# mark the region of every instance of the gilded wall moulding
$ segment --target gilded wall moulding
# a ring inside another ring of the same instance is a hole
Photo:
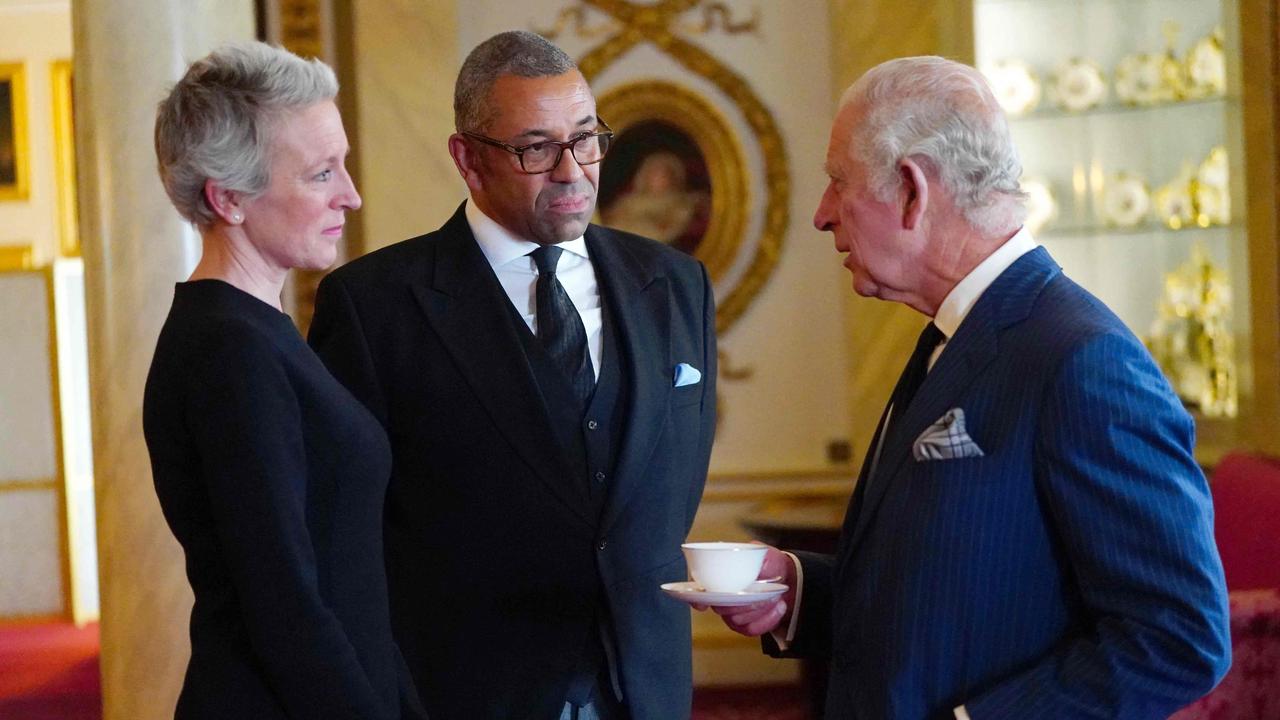
[[[737,20],[725,2],[700,2],[685,7],[683,2],[672,9],[676,12],[683,12],[696,6],[702,11],[700,17],[692,20],[672,20],[670,25],[685,34],[709,34],[719,30],[730,35],[758,32],[760,23],[759,7],[753,7],[750,18],[746,20]],[[596,23],[590,23],[584,4],[561,9],[554,26],[534,30],[539,34],[553,41],[567,32],[572,32],[576,37],[588,40],[617,33],[626,27],[615,18],[608,18]]]
[[[733,21],[723,3],[707,3],[702,0],[661,0],[652,4],[622,0],[581,0],[581,5],[605,13],[614,32],[578,60],[579,68],[589,83],[635,46],[648,43],[721,91],[747,124],[764,165],[763,203],[750,204],[740,146],[731,132],[716,140],[698,140],[698,147],[704,153],[710,178],[711,215],[703,241],[697,245],[694,255],[705,259],[712,276],[723,278],[743,253],[751,253],[743,271],[726,286],[719,285],[717,331],[724,333],[739,319],[767,281],[776,266],[789,220],[790,183],[785,145],[772,114],[744,78],[708,52],[678,35],[685,30],[679,16],[701,6],[705,28],[721,27],[727,32],[751,32],[758,26],[757,17],[741,22]],[[630,84],[608,92],[601,98],[601,114],[610,122],[625,124],[631,118],[608,114],[613,110],[635,118],[664,120],[697,140],[716,127],[729,127],[714,102],[670,83],[651,81]],[[762,212],[759,237],[752,243],[745,235],[749,212]],[[637,93],[638,100],[628,100],[627,92]],[[723,190],[714,183],[719,177]]]
[[[59,255],[66,257],[76,257],[80,255],[80,244],[78,232],[77,199],[76,190],[75,139],[72,62],[68,60],[56,60],[50,66],[52,102],[53,134],[58,201]]]

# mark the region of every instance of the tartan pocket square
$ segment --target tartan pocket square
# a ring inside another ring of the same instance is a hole
[[[983,456],[984,452],[966,431],[964,411],[958,407],[950,410],[921,433],[913,444],[912,451],[915,460],[920,462],[938,460],[954,459]]]

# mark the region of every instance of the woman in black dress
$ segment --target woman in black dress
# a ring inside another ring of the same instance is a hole
[[[173,304],[158,341],[144,398],[144,426],[158,497],[169,525],[185,550],[187,574],[195,596],[190,629],[192,653],[175,716],[184,719],[356,718],[374,720],[423,717],[391,632],[382,549],[382,510],[391,462],[388,440],[375,418],[332,378],[279,307],[282,287],[290,268],[325,269],[334,262],[346,212],[362,202],[343,163],[349,147],[335,102],[337,83],[330,68],[261,43],[227,45],[193,64],[158,108],[155,136],[160,176],[177,211],[200,230],[204,253],[188,281],[177,284]]]

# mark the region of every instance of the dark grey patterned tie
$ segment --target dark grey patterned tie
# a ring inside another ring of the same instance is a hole
[[[912,400],[927,375],[929,359],[939,343],[945,339],[945,335],[931,321],[923,330],[919,338],[915,349],[907,364],[891,397],[891,416],[889,427],[885,429],[884,438],[888,438],[890,429],[905,415]]]
[[[552,245],[545,245],[530,253],[539,272],[536,287],[536,318],[538,339],[570,382],[574,394],[583,410],[587,407],[595,385],[594,371],[588,348],[585,330],[579,314],[556,275],[557,264],[563,249]]]

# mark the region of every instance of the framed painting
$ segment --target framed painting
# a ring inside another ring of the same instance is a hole
[[[0,201],[26,200],[28,196],[28,172],[29,152],[26,124],[27,120],[25,78],[23,65],[19,63],[0,64]]]
[[[600,173],[598,205],[602,224],[664,242],[702,260],[713,280],[719,280],[735,259],[742,244],[748,206],[743,155],[733,131],[713,106],[689,89],[664,81],[645,81],[623,85],[603,95],[598,102],[598,114],[615,129],[615,138]]]

